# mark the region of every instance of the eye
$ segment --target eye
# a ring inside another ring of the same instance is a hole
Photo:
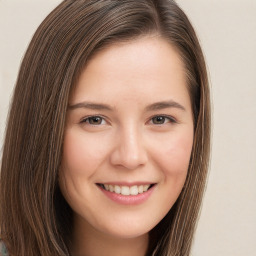
[[[98,125],[102,125],[106,124],[106,121],[104,120],[105,119],[99,116],[90,116],[92,117],[88,117],[84,119],[83,119],[81,123],[84,123],[97,126]]]
[[[151,121],[153,124],[160,125],[167,123],[176,123],[175,119],[169,116],[162,116],[158,115],[160,116],[156,116],[151,119]]]

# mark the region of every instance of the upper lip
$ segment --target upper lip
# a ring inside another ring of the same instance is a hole
[[[133,182],[121,181],[112,181],[110,182],[98,182],[97,184],[113,185],[124,186],[128,186],[130,187],[136,185],[147,185],[156,184],[155,182],[145,181],[137,181]]]

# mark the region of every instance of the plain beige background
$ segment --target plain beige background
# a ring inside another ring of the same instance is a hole
[[[211,167],[206,193],[192,252],[192,256],[256,256],[256,0],[177,0],[189,17],[197,32],[204,50],[209,72],[212,92],[213,118],[213,135]],[[8,110],[8,106],[22,56],[36,28],[47,14],[58,4],[61,0],[0,0],[0,145],[2,149],[5,122]]]

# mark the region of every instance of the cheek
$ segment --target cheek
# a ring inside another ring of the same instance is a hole
[[[170,176],[178,178],[186,176],[189,164],[192,149],[193,141],[193,133],[189,134],[186,134],[186,136],[175,136],[175,135],[170,138],[166,138],[158,148],[160,149],[156,152],[154,152],[155,157],[155,161],[157,161],[161,167],[162,171],[165,176]]]
[[[82,133],[75,132],[67,130],[64,138],[63,155],[62,165],[64,168],[62,169],[68,170],[76,175],[84,175],[89,176],[93,174],[94,172],[104,159],[104,157],[106,154],[106,147],[103,146],[106,145],[100,142],[97,136],[86,136]]]
[[[89,185],[93,179],[94,175],[97,171],[99,167],[105,159],[107,150],[106,143],[102,143],[102,138],[98,139],[97,140],[97,136],[88,136],[85,132],[74,129],[67,129],[65,133],[63,148],[63,153],[60,171],[59,172],[59,184],[62,192],[65,198],[71,207],[73,209],[78,212],[83,211],[80,209],[89,205],[88,198],[92,198],[94,196],[91,193]],[[88,194],[88,197],[83,196]]]
[[[189,165],[191,153],[193,142],[193,133],[175,133],[171,134],[167,134],[161,141],[162,144],[158,143],[158,150],[152,151],[152,155],[156,158],[153,159],[155,166],[157,166],[158,172],[161,176],[159,185],[158,190],[160,195],[157,199],[160,219],[162,219],[172,207],[179,196],[181,192],[185,182]],[[156,147],[156,141],[155,144]]]

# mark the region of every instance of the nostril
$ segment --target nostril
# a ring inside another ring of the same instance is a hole
[[[132,170],[137,168],[140,166],[145,165],[148,159],[147,152],[147,151],[140,135],[138,131],[135,131],[136,127],[132,127],[128,126],[130,127],[125,127],[118,135],[119,139],[118,137],[117,143],[114,147],[112,152],[111,153],[110,160],[112,164],[121,167],[121,166],[127,169]]]

